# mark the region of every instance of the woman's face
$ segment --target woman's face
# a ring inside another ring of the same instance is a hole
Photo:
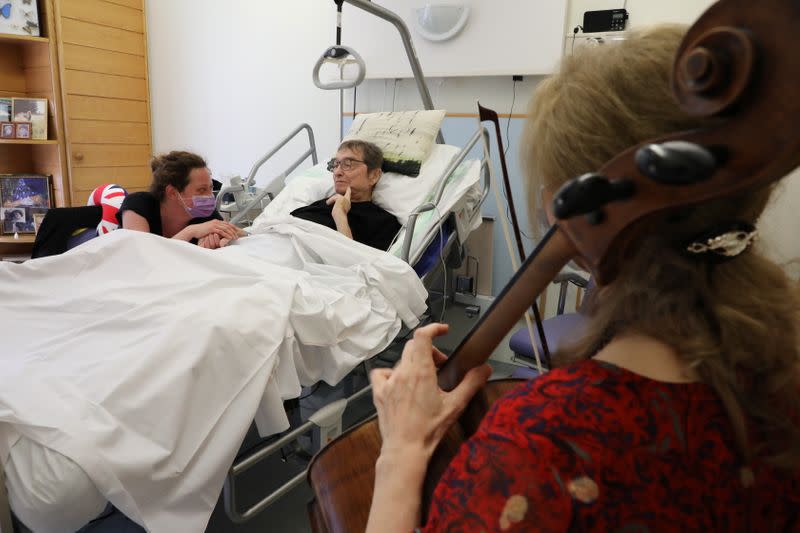
[[[343,170],[345,165],[339,164],[333,170],[334,189],[337,194],[344,194],[349,186],[351,190],[351,201],[367,201],[371,200],[373,188],[380,178],[381,170],[379,169],[368,170],[367,166],[363,161],[363,154],[350,149],[343,149],[337,152],[335,159],[341,162],[347,159],[351,160],[351,166],[350,170]]]
[[[193,207],[193,196],[209,196],[213,195],[212,188],[212,181],[210,171],[206,168],[195,168],[190,171],[188,183],[184,189],[178,193],[187,207]]]

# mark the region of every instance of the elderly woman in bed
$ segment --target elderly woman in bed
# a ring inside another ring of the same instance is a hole
[[[369,142],[358,140],[349,140],[342,143],[339,147],[335,158],[328,161],[328,170],[333,172],[335,194],[327,199],[322,199],[307,206],[294,210],[291,214],[296,217],[312,221],[338,231],[349,238],[381,250],[387,250],[401,226],[394,216],[372,202],[372,193],[382,174],[383,155],[380,148]]]

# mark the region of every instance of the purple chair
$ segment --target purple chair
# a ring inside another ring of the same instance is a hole
[[[553,284],[560,284],[557,315],[553,317],[542,321],[542,325],[550,353],[554,353],[565,344],[580,338],[585,333],[586,323],[586,318],[581,312],[593,286],[592,282],[575,273],[561,273],[554,279]],[[521,328],[514,333],[509,342],[509,346],[516,357],[532,362],[536,360],[529,333],[527,328]],[[564,314],[567,292],[570,283],[586,291],[580,309],[575,313]],[[522,368],[512,377],[527,378],[534,377],[539,374],[534,370]],[[534,326],[534,336],[539,354],[543,357],[543,349],[538,332]]]

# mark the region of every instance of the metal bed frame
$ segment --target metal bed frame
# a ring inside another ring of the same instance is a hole
[[[306,469],[299,473],[247,509],[240,509],[238,492],[236,488],[238,478],[265,459],[279,452],[302,436],[312,432],[315,452],[342,432],[342,415],[349,404],[367,395],[372,388],[368,385],[346,398],[335,400],[316,411],[307,420],[267,445],[246,456],[236,460],[229,470],[223,488],[223,500],[226,513],[230,520],[237,524],[244,523],[274,503],[297,486],[305,482]],[[474,209],[473,216],[480,216],[480,207],[489,193],[490,181],[489,166],[491,162],[488,146],[488,131],[480,125],[470,139],[441,175],[433,200],[414,209],[408,219],[402,249],[402,259],[412,265],[418,260],[438,235],[438,230],[433,228],[423,238],[426,244],[411,255],[412,240],[417,221],[421,214],[434,209],[445,193],[448,178],[466,159],[471,150],[482,140],[482,155],[480,166],[483,182],[481,196]],[[440,247],[440,255],[443,259],[463,246],[458,231],[454,230]],[[309,138],[313,139],[310,126],[303,124],[268,153],[270,157],[305,128],[309,133]],[[443,260],[420,278],[426,286],[434,280],[441,269],[447,268]],[[438,226],[445,223],[453,214],[449,212],[440,216]],[[270,158],[265,156],[254,166],[255,170]],[[368,373],[371,359],[363,363]],[[278,174],[277,179],[283,179],[289,172]],[[303,160],[308,156],[308,152],[304,152]]]

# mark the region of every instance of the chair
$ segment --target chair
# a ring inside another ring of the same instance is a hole
[[[90,206],[57,208],[48,210],[36,236],[31,257],[36,258],[60,254],[92,238],[97,236],[96,228],[102,219],[104,209],[99,205]]]
[[[569,272],[559,274],[552,283],[560,285],[557,312],[556,316],[542,321],[542,325],[550,353],[554,353],[565,344],[583,335],[586,325],[586,317],[582,314],[587,298],[593,287],[591,279],[586,279],[576,273]],[[509,342],[509,346],[516,357],[528,361],[535,361],[535,356],[528,329],[523,327],[514,333]],[[585,295],[578,311],[574,313],[564,313],[569,283],[585,291]],[[539,374],[534,369],[521,368],[514,372],[513,378],[532,378]],[[534,327],[534,336],[540,357],[544,352],[538,332]]]
[[[93,190],[89,196],[88,205],[84,207],[50,208],[47,213],[37,233],[31,257],[35,258],[61,254],[101,234],[108,233],[118,228],[117,213],[128,192],[117,184],[103,184]]]

